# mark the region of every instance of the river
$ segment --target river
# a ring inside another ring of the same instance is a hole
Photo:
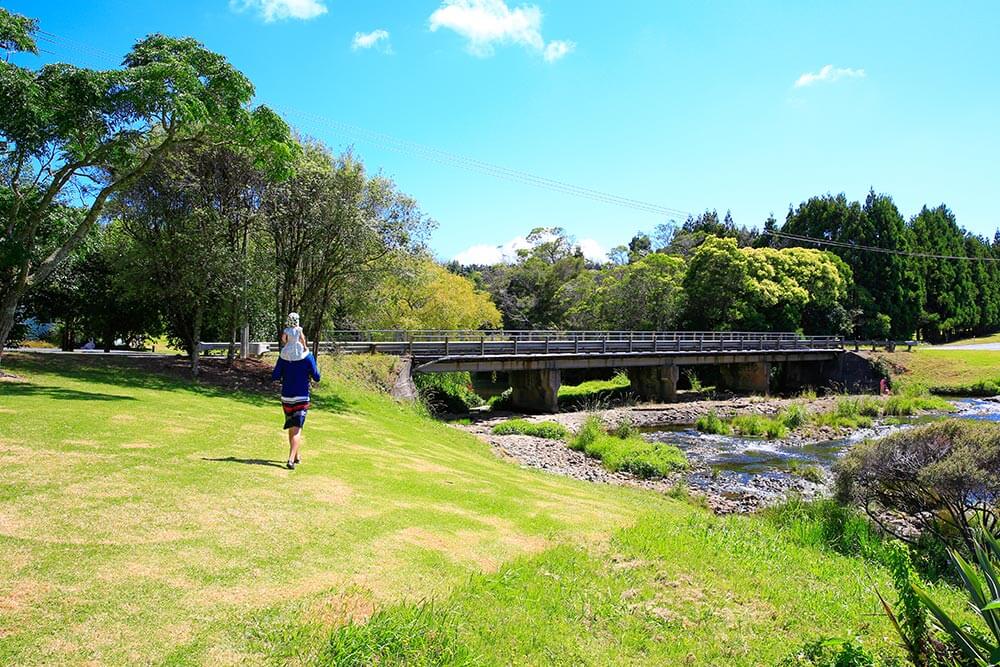
[[[791,439],[784,440],[701,434],[691,425],[646,426],[641,429],[648,440],[676,445],[684,451],[692,465],[692,471],[686,477],[687,484],[692,488],[723,499],[729,503],[728,511],[747,511],[793,494],[811,497],[827,492],[832,480],[832,466],[852,445],[867,438],[878,437],[919,424],[947,418],[962,418],[1000,422],[1000,403],[997,399],[953,398],[956,409],[953,413],[926,414],[918,417],[904,418],[856,431],[846,437],[824,440],[806,441]]]

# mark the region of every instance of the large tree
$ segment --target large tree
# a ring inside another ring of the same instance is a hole
[[[873,247],[890,251],[885,252],[839,246],[828,248],[850,266],[855,280],[849,307],[862,315],[856,326],[856,335],[900,338],[911,336],[917,329],[923,294],[917,263],[914,259],[903,254],[914,250],[913,236],[890,197],[871,191],[864,204],[849,202],[843,194],[811,198],[789,213],[782,228],[783,232],[835,242]],[[809,245],[795,241],[794,245]]]
[[[932,341],[941,341],[960,332],[974,332],[980,321],[979,288],[974,281],[975,274],[973,262],[953,259],[923,258],[919,262],[925,286],[925,299],[923,308],[922,329],[925,336]],[[911,226],[917,248],[923,253],[948,257],[961,257],[967,255],[966,231],[959,227],[953,214],[946,206],[941,205],[932,209],[925,207],[912,219]]]
[[[370,296],[370,292],[389,268],[388,261],[396,252],[412,252],[422,247],[434,222],[422,214],[415,201],[399,191],[389,178],[368,175],[362,162],[349,152],[335,156],[323,145],[309,142],[297,162],[295,177],[273,185],[264,192],[262,210],[268,221],[274,246],[277,277],[275,288],[275,326],[279,329],[285,316],[291,309],[301,313],[304,331],[310,340],[317,341],[325,326],[349,321]]]
[[[250,81],[223,58],[192,39],[152,35],[138,42],[125,57],[121,70],[91,70],[57,62],[37,70],[0,60],[0,138],[7,147],[0,155],[0,203],[4,214],[0,237],[0,353],[14,322],[18,304],[29,290],[44,281],[87,236],[114,195],[134,184],[166,155],[184,145],[200,143],[253,144],[275,165],[290,152],[285,123],[266,107],[250,108],[254,90]],[[38,54],[35,42],[36,22],[0,9],[0,46],[8,51]],[[63,212],[70,204],[81,211],[68,225]]]

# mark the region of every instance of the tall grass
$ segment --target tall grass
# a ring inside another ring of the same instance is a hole
[[[729,424],[720,418],[714,410],[711,410],[706,414],[699,416],[695,424],[697,430],[704,433],[720,435],[726,435],[730,434],[732,430]]]
[[[522,435],[555,440],[566,440],[569,435],[568,429],[563,425],[553,421],[532,422],[524,419],[510,419],[494,426],[491,432],[496,435]]]
[[[605,431],[598,417],[590,415],[570,444],[571,448],[601,460],[604,466],[613,472],[627,472],[643,479],[662,477],[687,467],[687,461],[683,452],[675,446],[646,441],[630,430],[623,438]]]

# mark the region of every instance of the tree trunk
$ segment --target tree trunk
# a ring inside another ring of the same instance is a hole
[[[65,318],[63,322],[63,327],[61,345],[61,350],[68,352],[72,352],[74,348],[73,333],[73,322],[71,318]]]
[[[103,338],[104,340],[103,349],[105,353],[109,353],[113,345],[115,336],[114,335],[114,331],[112,327],[109,326],[105,329]]]
[[[18,301],[18,295],[16,291],[12,289],[4,293],[2,303],[0,303],[0,367],[2,367],[3,351],[15,323],[16,313],[16,308]]]
[[[192,377],[197,378],[199,374],[200,351],[202,316],[202,308],[200,304],[196,307],[192,330],[192,348],[191,355]]]

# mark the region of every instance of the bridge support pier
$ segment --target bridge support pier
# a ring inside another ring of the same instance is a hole
[[[509,376],[512,392],[512,405],[516,408],[525,412],[554,413],[558,411],[558,392],[561,382],[561,374],[559,370],[553,369],[543,369],[541,370],[530,370],[510,371]]]
[[[675,402],[679,372],[678,366],[673,363],[660,366],[638,367],[627,368],[627,372],[629,377],[632,391],[643,401]]]
[[[766,361],[751,363],[720,365],[720,371],[725,387],[731,390],[765,395],[769,395],[770,385],[771,363]]]

